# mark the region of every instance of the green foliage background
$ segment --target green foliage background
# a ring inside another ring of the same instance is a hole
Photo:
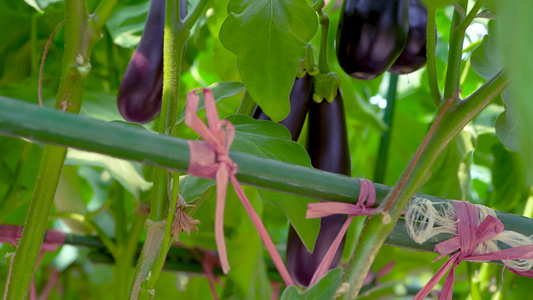
[[[533,15],[531,4],[495,6],[489,0],[483,8],[494,12],[498,20],[476,19],[465,44],[461,79],[462,97],[467,97],[504,65],[509,65],[510,89],[490,105],[449,144],[421,192],[450,199],[460,199],[516,214],[533,215],[533,196],[531,188],[532,144],[531,127],[533,106],[528,98],[533,92],[529,76],[533,63],[523,51],[532,49],[527,19]],[[305,45],[309,41],[317,48],[316,24],[311,24],[301,15],[286,15],[284,19],[276,13],[276,1],[271,1],[273,15],[248,12],[256,15],[257,30],[265,30],[263,20],[275,16],[274,22],[300,29],[290,34],[283,27],[267,50],[251,39],[257,32],[233,32],[248,14],[239,15],[238,0],[210,2],[208,12],[191,31],[182,68],[180,101],[190,89],[222,82],[243,82],[253,97],[274,120],[282,119],[288,111],[288,101],[269,101],[288,95],[299,61],[305,57]],[[61,178],[49,227],[86,235],[95,235],[93,223],[114,238],[117,218],[116,197],[122,197],[126,206],[125,227],[132,219],[135,211],[148,197],[152,183],[150,166],[70,149]],[[0,0],[0,60],[0,95],[37,104],[38,69],[43,48],[51,33],[64,16],[64,2],[31,0],[21,1]],[[143,0],[123,0],[118,3],[92,53],[90,72],[80,114],[105,121],[124,121],[116,108],[117,91],[128,62],[140,38],[149,4]],[[333,45],[338,17],[338,2],[328,7],[331,19],[329,59],[332,69],[339,75],[345,102],[351,153],[353,177],[373,178],[380,138],[386,126],[382,121],[384,97],[388,86],[388,74],[367,82],[355,80],[343,73],[336,60]],[[225,228],[232,271],[216,285],[218,293],[228,299],[270,299],[269,272],[261,242],[234,193],[230,190],[226,206]],[[427,85],[427,72],[425,68],[418,72],[400,77],[386,175],[384,184],[393,186],[422,140],[435,116],[435,109]],[[58,252],[45,254],[36,275],[37,291],[44,287],[52,269],[59,269],[62,292],[52,291],[51,299],[113,299],[113,266],[92,262],[89,248],[64,246]],[[23,224],[36,180],[43,145],[0,135],[0,224]],[[247,187],[246,192],[280,249],[284,252],[289,218],[311,249],[319,224],[307,223],[299,213],[309,200],[279,201],[280,197],[292,197]],[[237,125],[238,136],[233,149],[309,166],[309,161],[303,148],[289,141],[288,132],[276,124],[258,125],[242,116],[234,116],[229,118]],[[378,270],[393,259],[396,267],[380,281],[400,283],[411,289],[419,288],[441,264],[431,262],[437,255],[384,246],[372,268]],[[505,295],[506,299],[522,299],[528,295],[530,279],[506,275],[506,281],[502,283],[500,276],[501,266],[464,263],[459,267],[454,291],[461,300],[468,295],[468,281],[481,281],[483,299],[489,299],[506,285],[517,285]],[[200,203],[194,217],[200,220],[199,232],[179,238],[186,245],[216,250],[213,236],[214,194],[211,183],[184,176],[180,190],[188,202]],[[158,282],[156,299],[183,297],[190,299],[206,299],[211,297],[206,279],[198,274],[164,272]],[[62,28],[52,41],[44,69],[43,92],[45,106],[52,107],[60,78],[64,40]],[[452,5],[437,10],[437,67],[440,87],[444,86]],[[237,84],[217,105],[221,116],[227,117],[235,113],[242,97],[241,86]],[[348,258],[363,221],[360,217],[350,230],[343,258]],[[196,135],[181,122],[176,128],[179,137],[196,140]],[[0,259],[0,292],[3,292],[7,269],[5,259]],[[0,246],[0,257],[13,250],[12,246],[4,244]],[[260,50],[260,59],[251,59],[245,52]],[[286,39],[295,39],[299,45],[284,49]],[[158,119],[142,127],[153,132]],[[313,14],[303,2],[292,11],[307,7],[306,14]],[[276,59],[288,52],[293,53],[286,60]],[[88,1],[89,8],[94,8],[98,1]],[[305,146],[305,133],[298,143]],[[257,8],[267,1],[256,1]],[[287,297],[298,291],[287,290]],[[489,274],[488,278],[478,278],[480,274]]]

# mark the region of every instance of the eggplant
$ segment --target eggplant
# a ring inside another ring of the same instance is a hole
[[[290,132],[293,141],[297,141],[302,130],[307,113],[309,101],[312,97],[313,90],[312,83],[312,77],[306,74],[305,76],[296,79],[290,93],[290,111],[288,116],[283,120],[278,123],[283,124]],[[261,109],[258,105],[255,110],[252,117],[259,120],[271,120]]]
[[[405,46],[409,29],[408,0],[344,0],[341,10],[336,39],[336,52],[339,64],[346,73],[352,77],[363,80],[374,79],[389,69],[401,53]]]
[[[426,63],[426,45],[427,15],[427,9],[421,1],[417,0],[410,0],[409,13],[409,31],[406,44],[404,49],[389,70],[389,72],[399,75],[411,73],[423,67]]]
[[[342,94],[339,90],[336,98],[330,103],[323,101],[317,104],[314,100],[309,101],[307,149],[313,167],[330,172],[351,176],[351,161]],[[312,253],[308,252],[305,246],[291,225],[289,231],[286,255],[289,273],[299,285],[308,286],[316,270],[345,221],[347,216],[339,214],[326,217],[321,219],[321,227]],[[335,268],[339,264],[346,239],[344,237],[329,268]]]
[[[138,46],[133,55],[128,65],[120,85],[117,101],[119,111],[125,120],[131,122],[146,123],[152,120],[160,113],[162,98],[163,74],[163,52],[165,17],[165,0],[151,0],[145,27]],[[180,0],[180,18],[183,19],[187,13],[187,0]]]

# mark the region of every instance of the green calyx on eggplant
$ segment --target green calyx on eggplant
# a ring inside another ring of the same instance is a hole
[[[130,122],[145,123],[149,122],[155,118],[160,112],[161,108],[163,79],[163,52],[165,17],[165,0],[151,0],[145,27],[138,46],[133,55],[128,65],[120,85],[117,102],[119,111],[126,121]],[[187,13],[187,0],[180,0],[180,18],[183,19]]]
[[[374,79],[389,69],[394,62],[402,52],[406,43],[409,29],[408,0],[344,0],[341,10],[335,45],[337,57],[340,65],[347,74],[357,79],[366,80]]]
[[[290,132],[293,141],[297,141],[303,127],[307,113],[309,101],[309,99],[313,92],[312,77],[308,75],[296,79],[291,90],[289,98],[290,98],[290,111],[288,116],[283,120],[278,123],[283,124]],[[252,117],[258,120],[271,120],[261,109],[258,105],[255,110]]]
[[[406,74],[416,71],[426,64],[426,49],[427,9],[424,4],[419,0],[410,0],[409,13],[409,31],[407,41],[404,49],[389,70],[389,72],[399,75]]]
[[[314,168],[330,172],[351,176],[351,162],[342,93],[338,91],[335,99],[330,103],[326,101],[319,102],[309,100],[307,150]],[[333,215],[321,219],[321,226],[312,254],[308,251],[292,226],[289,229],[286,255],[288,270],[292,277],[299,285],[308,286],[314,273],[337,235],[346,219],[346,215]],[[345,241],[344,237],[329,268],[335,268],[340,262]]]

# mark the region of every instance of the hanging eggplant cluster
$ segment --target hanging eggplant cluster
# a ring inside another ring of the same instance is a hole
[[[421,68],[426,62],[426,33],[427,9],[417,0],[394,0],[344,0],[341,10],[336,40],[336,51],[339,64],[346,73],[355,78],[363,80],[368,80],[376,78],[387,70],[396,74],[406,74]]]
[[[138,46],[133,55],[128,65],[120,85],[117,102],[119,111],[125,120],[131,122],[146,123],[152,120],[160,113],[162,98],[163,76],[163,50],[165,18],[165,0],[151,0],[150,6],[144,30]],[[183,19],[187,13],[187,0],[180,0],[180,18]]]
[[[337,96],[331,103],[324,101],[318,103],[313,100],[313,77],[306,76],[296,80],[291,91],[290,98],[291,109],[287,118],[280,122],[290,130],[293,141],[297,141],[307,115],[308,120],[307,143],[306,147],[313,167],[326,171],[351,176],[351,163],[343,100],[339,90]],[[299,285],[308,286],[312,277],[346,219],[346,215],[333,215],[321,219],[321,227],[312,253],[308,251],[292,226],[289,227],[286,255],[288,270],[292,277]],[[343,240],[329,268],[334,268],[339,265],[344,244]],[[271,120],[257,107],[253,115],[257,120]]]

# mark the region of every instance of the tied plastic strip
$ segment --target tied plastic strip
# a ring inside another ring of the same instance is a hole
[[[492,260],[501,260],[509,267],[514,260],[518,260],[515,265],[519,266],[520,270],[509,269],[517,274],[532,277],[532,272],[525,270],[533,258],[533,240],[528,244],[502,250],[490,251],[497,248],[498,241],[502,241],[508,245],[513,244],[511,236],[516,239],[518,233],[504,230],[503,224],[495,216],[494,211],[482,206],[476,206],[464,201],[452,201],[454,212],[446,208],[443,215],[439,213],[428,199],[416,198],[408,209],[405,217],[408,224],[409,233],[414,240],[420,243],[439,233],[447,232],[451,224],[455,223],[455,237],[451,238],[436,245],[434,250],[441,254],[435,261],[452,254],[448,260],[419,292],[413,299],[418,300],[424,299],[441,279],[450,271],[444,283],[439,299],[444,300],[452,299],[455,268],[462,261],[471,261],[484,262]],[[433,230],[435,224],[442,229]],[[452,221],[449,217],[455,217]],[[424,236],[424,240],[419,237]]]
[[[187,173],[192,175],[209,179],[216,179],[216,199],[215,226],[215,239],[222,269],[225,274],[230,270],[223,229],[224,208],[228,179],[231,181],[237,195],[251,219],[286,285],[295,285],[287,270],[282,259],[277,250],[261,220],[250,203],[239,182],[235,176],[239,167],[229,158],[229,149],[234,138],[235,131],[232,123],[226,120],[220,120],[218,114],[212,91],[206,88],[192,90],[187,95],[185,124],[198,133],[205,142],[195,141],[189,141],[190,155],[190,161]],[[203,123],[196,113],[200,98],[196,91],[203,91],[208,127]]]
[[[375,202],[376,194],[374,186],[372,182],[366,179],[359,179],[360,183],[360,191],[357,203],[353,204],[338,202],[327,202],[309,203],[306,218],[320,218],[336,214],[347,214],[349,215],[315,272],[310,282],[309,286],[313,285],[327,273],[343,237],[352,221],[355,216],[360,216],[373,214],[376,208],[372,208]]]

